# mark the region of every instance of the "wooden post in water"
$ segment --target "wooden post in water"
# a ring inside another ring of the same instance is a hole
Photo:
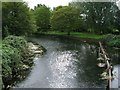
[[[112,70],[110,69],[112,69],[110,64],[108,60],[109,60],[109,57],[108,59],[104,49],[103,48],[102,44],[100,43],[102,42],[99,42],[100,48],[102,52],[105,59],[105,61],[107,66],[108,72],[108,77],[109,75],[108,80],[109,90],[111,88],[111,84],[112,74],[111,76],[112,72],[111,74]]]

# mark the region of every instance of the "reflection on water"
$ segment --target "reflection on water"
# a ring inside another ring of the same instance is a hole
[[[113,69],[113,71],[114,77],[113,75],[114,79],[112,81],[112,88],[118,88],[118,86],[120,86],[119,80],[120,82],[120,76],[118,72],[120,71],[120,65],[115,65]]]
[[[102,73],[102,69],[98,68],[97,65],[98,61],[96,60],[97,56],[96,49],[97,48],[95,45],[91,45],[86,43],[83,43],[73,40],[61,38],[51,37],[45,37],[43,38],[33,38],[32,40],[42,45],[47,49],[47,53],[43,56],[38,58],[36,57],[34,61],[35,64],[34,65],[32,70],[28,77],[23,81],[22,82],[17,84],[15,87],[23,88],[100,88],[98,87],[103,88],[105,87],[105,82],[101,80],[100,79],[100,74]]]
[[[72,84],[72,82],[74,82],[77,80],[74,80],[74,78],[76,75],[75,68],[73,64],[73,62],[75,59],[71,56],[76,53],[69,51],[64,51],[62,52],[54,53],[56,57],[55,60],[52,60],[50,61],[52,73],[54,78],[50,83],[50,87],[54,88],[54,87],[58,88],[62,88],[67,87],[65,88],[74,87]]]
[[[107,50],[112,61],[113,67],[113,77],[114,79],[112,81],[112,88],[116,88],[120,87],[120,49],[115,49],[107,48]]]

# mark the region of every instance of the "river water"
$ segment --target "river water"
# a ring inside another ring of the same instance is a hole
[[[40,44],[47,49],[47,53],[40,57],[36,57],[34,60],[34,64],[30,73],[27,77],[27,78],[13,87],[18,88],[105,88],[106,83],[105,81],[100,79],[100,75],[103,71],[104,69],[99,68],[97,65],[98,64],[97,57],[97,46],[94,44],[82,43],[82,42],[61,37],[57,37],[53,36],[49,37],[48,36],[46,37],[32,38],[31,40],[39,44]],[[117,87],[114,85],[113,85],[113,86]],[[116,68],[115,70],[117,70]]]

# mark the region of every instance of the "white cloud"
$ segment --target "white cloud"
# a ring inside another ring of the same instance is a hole
[[[60,5],[69,5],[67,4],[73,0],[24,0],[22,1],[28,2],[28,6],[31,8],[35,8],[33,7],[36,6],[38,4],[44,4],[49,7],[54,8],[52,7],[56,7]]]

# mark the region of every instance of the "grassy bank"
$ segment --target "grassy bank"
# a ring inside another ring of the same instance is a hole
[[[116,35],[112,34],[101,35],[89,33],[74,32],[71,32],[69,36],[67,34],[67,32],[58,32],[53,31],[45,33],[48,35],[53,35],[66,36],[74,38],[76,38],[83,41],[91,42],[95,42],[104,41],[105,44],[110,47],[115,47],[120,48],[120,35]]]
[[[71,31],[70,36],[75,37],[86,39],[96,39],[97,40],[102,39],[106,37],[106,35],[99,35],[88,33],[84,33],[76,32],[72,32]],[[52,31],[45,34],[52,35],[59,35],[66,36],[68,34],[65,32],[56,32]]]

